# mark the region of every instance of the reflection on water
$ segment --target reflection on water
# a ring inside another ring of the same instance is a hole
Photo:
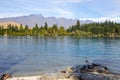
[[[83,38],[65,37],[38,37],[24,36],[18,37],[20,36],[9,37],[5,37],[1,36],[0,39],[0,73],[9,72],[15,74],[19,74],[24,73],[29,74],[39,73],[43,73],[57,71],[61,69],[66,67],[84,63],[84,57],[88,57],[88,58],[92,63],[93,61],[96,62],[101,63],[108,66],[110,69],[114,69],[115,71],[120,72],[120,69],[118,69],[120,66],[120,48],[119,50],[120,44],[120,38]]]

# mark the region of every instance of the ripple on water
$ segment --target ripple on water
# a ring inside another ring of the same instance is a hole
[[[38,37],[30,37],[32,36],[26,37],[21,37],[18,36],[14,37],[0,37],[0,44],[1,42],[0,49],[0,64],[1,68],[0,69],[0,73],[9,72],[15,74],[34,74],[38,73],[38,74],[47,72],[58,71],[61,69],[78,64],[82,64],[85,62],[85,58],[83,57],[87,57],[90,61],[91,62],[96,62],[107,65],[109,68],[115,71],[120,72],[120,58],[119,60],[120,54],[120,48],[119,50],[120,44],[120,38],[82,38],[64,37],[60,37],[54,38],[48,37],[44,38]]]

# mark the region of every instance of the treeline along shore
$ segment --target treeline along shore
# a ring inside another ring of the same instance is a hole
[[[120,37],[120,23],[110,22],[112,21],[106,21],[102,23],[95,23],[97,22],[93,23],[85,24],[81,25],[80,22],[81,21],[77,21],[75,25],[73,25],[68,28],[67,29],[63,26],[58,27],[57,24],[55,24],[52,26],[48,26],[47,22],[46,24],[45,22],[44,26],[38,26],[37,23],[34,27],[30,28],[28,25],[24,26],[21,23],[20,26],[9,24],[8,23],[7,27],[4,27],[4,25],[0,25],[0,35],[3,36],[28,36],[26,35],[33,36],[71,36],[86,37]]]

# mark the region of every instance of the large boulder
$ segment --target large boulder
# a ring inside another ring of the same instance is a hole
[[[99,64],[91,63],[93,64],[80,65],[74,66],[70,68],[70,67],[65,70],[67,71],[64,71],[66,75],[67,74],[69,73],[69,76],[70,80],[120,80],[120,74],[115,74],[111,73],[111,72],[107,67],[100,64]]]

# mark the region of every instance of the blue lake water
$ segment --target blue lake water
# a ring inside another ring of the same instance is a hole
[[[118,73],[120,73],[120,38],[84,38],[66,37],[41,37],[23,36],[13,36],[15,37],[0,36],[0,73],[6,73],[6,72],[14,74],[37,74],[49,72],[55,72],[68,67],[71,66],[78,64],[83,64],[85,61],[84,57],[87,57],[89,61],[94,62],[100,63],[105,65],[110,69]]]

